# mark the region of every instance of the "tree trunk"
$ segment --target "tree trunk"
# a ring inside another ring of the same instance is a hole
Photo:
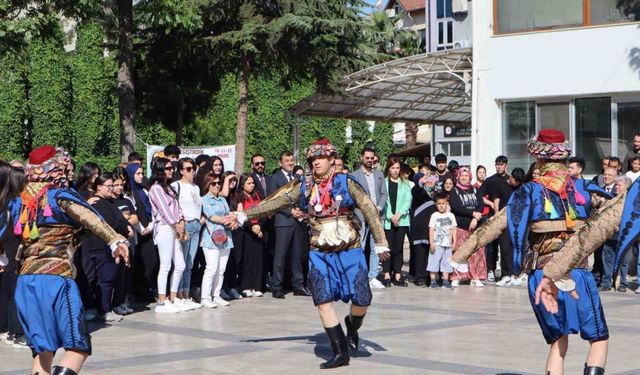
[[[242,59],[242,67],[240,76],[239,93],[240,94],[237,118],[236,143],[235,164],[235,171],[241,174],[244,170],[244,163],[246,148],[247,128],[248,106],[248,89],[249,79],[250,57],[246,55]]]
[[[182,143],[182,134],[184,118],[185,97],[184,94],[180,94],[178,105],[176,124],[175,133],[175,139],[176,145],[180,146]]]
[[[405,147],[411,147],[416,146],[417,142],[417,138],[418,124],[414,123],[405,123]]]
[[[118,85],[120,133],[120,152],[122,161],[125,162],[131,152],[135,151],[135,95],[133,77],[133,64],[134,60],[133,43],[133,32],[134,28],[133,19],[133,7],[132,0],[117,0],[118,12]]]

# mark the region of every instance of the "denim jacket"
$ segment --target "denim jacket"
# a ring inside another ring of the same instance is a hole
[[[209,193],[203,197],[202,202],[203,212],[207,219],[205,222],[205,228],[202,234],[201,245],[204,248],[221,250],[233,248],[233,244],[231,230],[222,225],[208,220],[212,216],[225,216],[230,213],[230,209],[225,198],[221,196],[216,197]],[[227,236],[227,241],[222,245],[216,245],[212,239],[212,233],[218,230],[224,230]]]

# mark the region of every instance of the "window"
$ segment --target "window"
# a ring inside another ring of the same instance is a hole
[[[437,0],[436,5],[436,9],[437,39],[436,50],[440,51],[453,48],[453,40],[454,34],[453,30],[454,26],[453,21],[452,4],[452,0]]]
[[[634,134],[640,131],[640,101],[634,102],[624,102],[618,103],[617,110],[618,136],[618,155],[623,158],[625,154],[633,149],[633,142]]]
[[[601,163],[602,156],[611,155],[612,151],[611,108],[611,99],[607,97],[605,98],[588,98],[575,100],[575,131],[576,137],[574,154],[584,158],[586,165],[583,174],[595,174],[600,173]]]
[[[426,42],[427,44],[426,35],[426,28],[425,28],[418,30],[418,32],[420,39],[419,51],[421,52],[425,52],[426,50]]]
[[[453,141],[451,142],[438,142],[436,145],[436,153],[443,153],[449,157],[471,156],[471,142],[467,141]]]
[[[504,143],[503,147],[504,153],[509,159],[509,163],[510,167],[518,167],[522,168],[526,171],[534,160],[528,153],[527,144],[530,139],[535,135],[536,128],[535,115],[536,109],[535,102],[513,102],[504,104]]]
[[[565,102],[563,103],[542,103],[538,104],[538,129],[557,129],[563,132],[568,138],[570,134],[570,102]]]
[[[590,24],[594,25],[603,24],[607,24],[625,22],[633,21],[633,15],[625,16],[621,7],[617,4],[620,0],[590,0],[590,7],[589,11],[590,17]]]
[[[633,15],[625,16],[622,10],[622,6],[618,4],[619,0],[494,0],[494,33],[499,34],[563,28],[615,23],[633,21]]]

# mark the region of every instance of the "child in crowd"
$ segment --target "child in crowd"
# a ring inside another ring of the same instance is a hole
[[[456,245],[456,238],[455,234],[457,225],[455,217],[448,209],[448,194],[444,191],[438,193],[435,197],[437,212],[433,213],[430,219],[429,226],[429,231],[430,255],[428,259],[427,271],[430,271],[431,281],[430,288],[438,288],[436,281],[438,272],[442,272],[443,287],[451,290],[451,285],[448,274],[452,272],[452,268],[448,261],[452,254],[452,250]]]
[[[640,156],[633,156],[635,157],[631,158],[629,162],[630,166],[630,170],[626,172],[626,176],[630,178],[632,183],[640,176]]]

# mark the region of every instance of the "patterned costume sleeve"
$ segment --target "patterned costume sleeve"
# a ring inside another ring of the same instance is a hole
[[[375,244],[388,247],[388,245],[378,211],[377,207],[370,197],[359,184],[349,178],[347,181],[347,186],[349,193],[356,203],[356,205],[361,211],[365,220],[369,226],[374,239]]]
[[[640,237],[640,178],[637,178],[629,189],[626,195],[623,211],[621,215],[621,220],[618,238],[618,247],[616,250],[616,258],[614,264],[614,275],[618,275],[618,271],[625,256],[626,252],[630,249],[632,245],[636,243]]]
[[[295,206],[299,202],[300,194],[300,182],[296,179],[277,190],[271,195],[264,200],[257,206],[243,212],[247,217],[247,219],[262,219],[274,214],[284,208]]]
[[[508,220],[508,228],[513,248],[513,268],[516,275],[520,274],[522,266],[522,256],[525,251],[528,234],[529,223],[531,214],[531,188],[527,183],[514,191],[510,198],[506,207]]]
[[[499,237],[507,228],[507,209],[506,207],[498,212],[484,224],[479,227],[453,254],[451,259],[455,262],[460,264],[464,263],[479,249],[490,243]]]
[[[110,245],[117,241],[127,241],[124,237],[119,234],[89,208],[88,208],[76,203],[64,200],[60,200],[58,203],[68,216],[95,234],[103,240],[109,245]]]
[[[561,250],[554,255],[552,260],[544,266],[544,275],[554,280],[559,280],[565,277],[572,269],[576,267],[586,258],[603,244],[607,239],[611,238],[618,229],[620,223],[625,200],[622,195],[610,200],[605,207],[598,211],[593,211],[591,215],[577,232],[568,239]]]

